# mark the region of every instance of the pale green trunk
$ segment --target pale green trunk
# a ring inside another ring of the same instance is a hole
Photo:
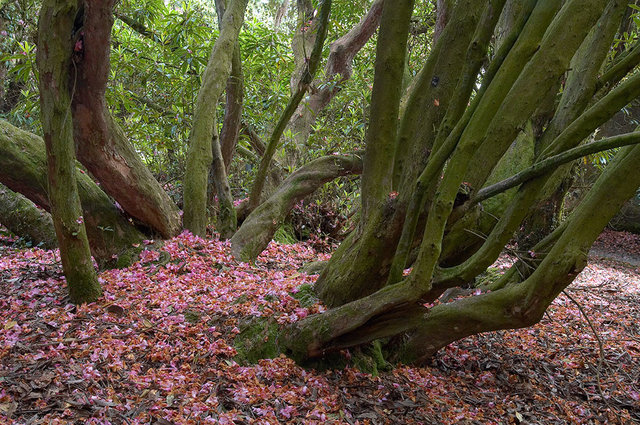
[[[243,21],[248,0],[233,0],[225,12],[221,25],[219,37],[215,42],[206,68],[202,77],[202,84],[198,93],[191,132],[189,139],[189,145],[184,183],[184,226],[194,234],[202,236],[206,235],[207,217],[207,189],[209,169],[214,162],[219,203],[224,211],[233,211],[233,202],[226,176],[226,171],[217,136],[216,107],[231,71],[231,63],[235,46]],[[218,225],[222,233],[227,234],[236,229],[235,214],[230,212],[227,216],[221,215]],[[212,140],[218,141],[214,143],[212,150]]]

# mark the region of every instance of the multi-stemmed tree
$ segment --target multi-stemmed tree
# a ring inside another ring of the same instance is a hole
[[[265,344],[262,334],[256,347],[272,346],[299,359],[319,357],[333,351],[378,341],[391,358],[418,363],[452,341],[478,332],[527,326],[536,323],[552,301],[584,267],[588,249],[610,219],[639,186],[640,133],[631,133],[583,144],[596,129],[640,94],[640,77],[634,71],[640,60],[638,44],[621,53],[617,46],[618,33],[627,29],[627,2],[620,0],[440,0],[432,48],[419,73],[406,85],[407,44],[415,6],[413,0],[376,1],[360,24],[334,46],[326,74],[344,68],[380,22],[365,151],[319,158],[294,172],[265,200],[261,189],[273,153],[287,124],[305,133],[317,113],[335,93],[314,91],[303,106],[298,106],[310,86],[318,63],[332,3],[325,0],[307,28],[316,30],[297,75],[291,100],[271,135],[248,207],[250,212],[237,231],[226,174],[225,154],[217,137],[216,106],[230,75],[238,79],[237,38],[247,0],[218,1],[220,32],[204,74],[193,119],[185,185],[185,227],[200,235],[205,233],[207,184],[210,168],[222,214],[217,220],[239,258],[252,259],[260,253],[293,205],[320,185],[340,175],[362,173],[358,225],[334,253],[315,285],[315,293],[330,309],[279,330],[278,337]],[[75,284],[71,270],[88,259],[84,227],[94,256],[109,258],[145,235],[126,223],[104,192],[113,197],[127,214],[165,238],[181,230],[178,210],[146,169],[107,110],[104,94],[107,82],[113,2],[46,0],[40,15],[39,65],[41,76],[42,113],[49,161],[49,191],[42,191],[43,142],[0,121],[0,181],[52,210],[63,256],[79,247],[83,261],[64,262],[70,286]],[[518,261],[501,278],[478,280],[514,237],[532,227],[532,215],[551,197],[557,197],[569,162],[590,153],[620,147],[615,159],[575,210],[558,226],[545,225],[521,250]],[[466,297],[433,306],[446,290],[458,287],[476,287]],[[99,189],[87,175],[73,171],[73,140],[81,163],[102,184]],[[237,108],[225,108],[236,116],[231,138],[237,137]]]

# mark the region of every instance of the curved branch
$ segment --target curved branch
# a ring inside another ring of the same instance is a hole
[[[260,164],[256,178],[249,197],[249,208],[254,209],[259,205],[267,173],[270,166],[272,158],[280,142],[281,137],[289,121],[310,85],[316,72],[320,62],[322,54],[322,50],[328,29],[329,17],[331,8],[332,0],[324,0],[319,17],[317,35],[313,50],[308,60],[306,69],[303,72],[298,85],[297,90],[290,99],[288,104],[282,114],[271,136]]]
[[[231,239],[232,251],[236,257],[246,261],[255,259],[266,247],[295,204],[324,184],[339,177],[347,175],[358,174],[362,173],[362,158],[357,154],[349,155],[331,155],[317,159],[302,167],[287,178],[271,197],[264,202],[249,215],[241,226]]]
[[[297,108],[290,123],[296,138],[300,142],[306,141],[319,112],[326,107],[342,88],[342,84],[349,80],[352,74],[352,63],[355,56],[364,46],[378,28],[382,11],[383,0],[376,0],[367,13],[349,32],[330,44],[330,51],[325,70],[324,80],[317,89],[313,90],[306,100]]]

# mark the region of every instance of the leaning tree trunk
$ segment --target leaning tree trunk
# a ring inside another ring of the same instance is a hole
[[[218,216],[218,229],[223,237],[230,237],[236,229],[236,217],[223,159],[217,135],[216,111],[218,100],[230,75],[232,59],[248,0],[232,0],[222,19],[219,36],[215,43],[202,78],[202,84],[198,94],[193,120],[193,127],[190,134],[184,185],[184,226],[193,233],[202,236],[206,235],[207,217],[207,182],[210,168],[213,162],[216,189],[220,206],[220,212]]]
[[[545,149],[547,144],[564,129],[573,120],[587,108],[597,90],[603,66],[607,59],[608,53],[607,47],[611,45],[628,6],[627,1],[619,0],[610,3],[598,22],[584,41],[572,61],[571,70],[568,74],[561,99],[556,111],[542,138],[538,142],[538,151]],[[573,181],[571,165],[559,168],[553,178],[547,185],[546,191],[549,195],[534,207],[525,221],[518,237],[518,246],[520,250],[527,251],[545,236],[551,230],[558,224],[564,202],[564,198]]]
[[[52,249],[57,247],[57,241],[52,219],[50,214],[44,210],[39,208],[32,202],[20,194],[15,192],[0,184],[0,225],[4,226],[14,234],[29,241],[35,246],[39,246],[45,249]]]
[[[324,79],[321,84],[313,84],[318,86],[300,104],[293,115],[289,124],[296,140],[296,145],[300,149],[307,140],[318,115],[340,91],[345,82],[351,78],[352,72],[352,63],[354,58],[374,34],[378,27],[382,10],[383,0],[375,0],[366,15],[346,34],[330,44],[330,51],[325,68]]]
[[[322,185],[341,176],[357,174],[362,173],[362,160],[360,155],[333,155],[319,158],[302,167],[287,178],[270,197],[251,213],[231,239],[233,255],[244,261],[253,261],[267,246],[292,209],[302,199],[316,190]]]
[[[166,238],[177,235],[182,230],[179,210],[144,164],[135,150],[109,112],[106,104],[105,93],[109,74],[110,36],[113,19],[113,0],[107,1],[86,1],[83,7],[77,5],[79,28],[73,28],[74,48],[74,64],[70,69],[73,80],[73,120],[78,158],[101,184],[102,188],[120,204],[125,211]]]
[[[77,12],[77,3],[73,0],[45,0],[40,12],[37,61],[39,73],[41,110],[44,138],[47,152],[49,195],[52,215],[59,243],[61,259],[71,300],[74,304],[95,301],[102,293],[92,261],[79,198],[75,169],[75,154],[71,114],[70,81],[69,70],[72,64],[74,22]]]
[[[269,140],[262,158],[252,187],[249,196],[249,209],[253,211],[260,203],[262,194],[268,171],[271,165],[273,157],[279,145],[283,133],[288,123],[309,87],[319,66],[322,56],[322,50],[328,29],[332,0],[323,0],[322,6],[316,22],[317,28],[313,48],[308,57],[305,57],[304,66],[299,79],[291,97],[287,105],[278,120]]]
[[[116,207],[106,194],[93,181],[88,175],[76,167],[75,178],[77,182],[83,216],[92,254],[100,267],[127,266],[135,251],[134,246],[149,238],[133,226],[129,221]],[[16,192],[20,193],[47,211],[51,210],[47,188],[47,159],[44,141],[40,137],[19,129],[0,119],[0,182]]]

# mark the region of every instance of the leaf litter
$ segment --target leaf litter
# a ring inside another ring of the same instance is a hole
[[[556,299],[541,322],[532,328],[488,333],[467,338],[442,349],[424,368],[399,365],[374,377],[353,367],[322,371],[302,368],[285,356],[261,360],[253,366],[235,363],[233,342],[242,321],[254,317],[272,318],[282,325],[325,310],[319,303],[305,308],[292,296],[300,285],[314,283],[316,276],[297,271],[305,263],[329,258],[306,244],[285,245],[272,243],[253,265],[234,261],[227,242],[197,238],[185,232],[156,251],[144,250],[140,261],[125,269],[100,273],[104,294],[100,301],[79,307],[69,305],[57,251],[17,248],[11,239],[2,235],[0,246],[0,424],[279,424],[623,424],[640,422],[640,268],[628,262],[595,257],[562,296]],[[605,232],[596,245],[616,249],[629,245],[631,256],[640,252],[640,237],[617,232]],[[584,317],[588,315],[596,335]]]

